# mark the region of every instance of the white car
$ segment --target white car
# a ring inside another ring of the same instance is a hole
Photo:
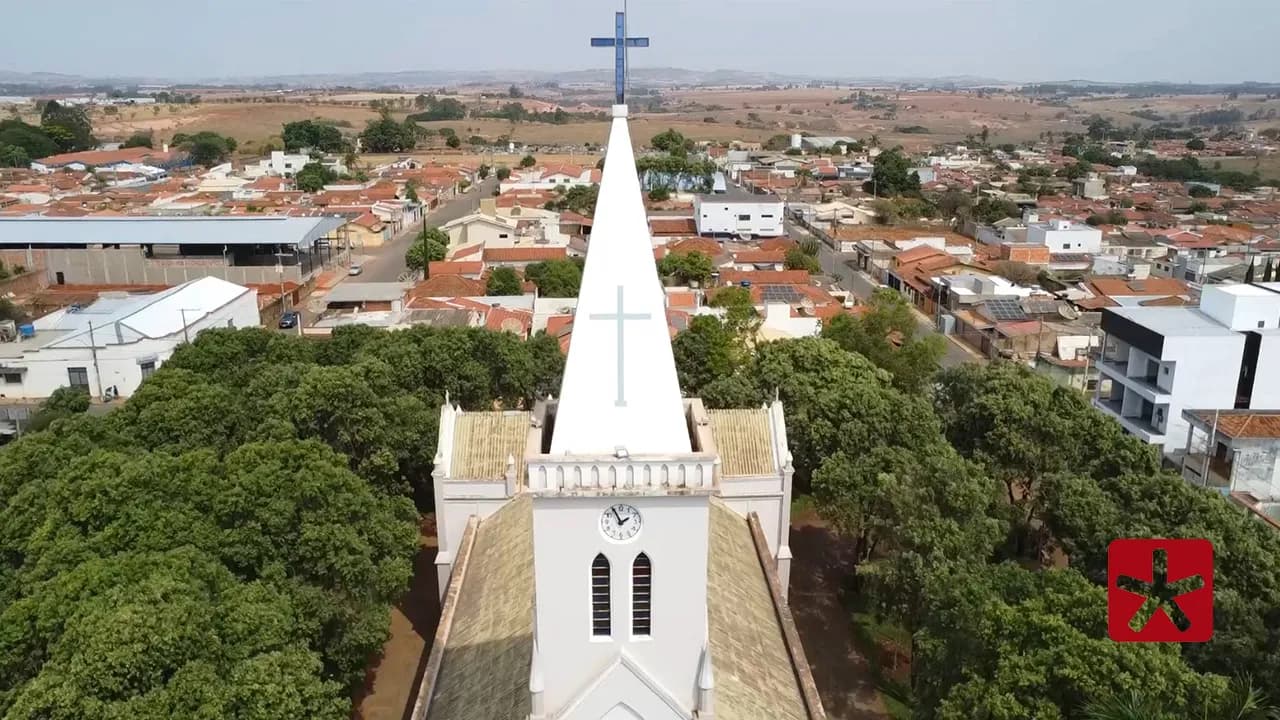
[[[363,273],[363,269],[361,265],[351,265],[348,271],[348,276],[357,276]]]

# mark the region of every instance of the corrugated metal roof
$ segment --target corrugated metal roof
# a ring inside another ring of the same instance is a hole
[[[454,450],[449,474],[451,479],[470,480],[501,480],[505,475],[508,457],[514,457],[516,477],[522,479],[524,472],[524,457],[532,414],[526,411],[502,411],[498,412],[464,412],[457,417],[454,432]]]
[[[275,216],[253,217],[96,217],[26,217],[0,218],[0,245],[69,245],[110,244],[148,245],[163,244],[204,245],[297,245],[308,247],[348,222],[344,217],[297,217]]]
[[[777,471],[772,445],[772,436],[767,409],[761,408],[749,409],[724,409],[707,411],[721,463],[721,475],[727,477],[770,475]]]

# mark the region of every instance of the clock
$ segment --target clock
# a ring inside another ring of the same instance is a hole
[[[641,515],[635,507],[625,504],[614,504],[604,511],[600,520],[601,531],[607,538],[617,542],[626,542],[635,538],[641,529],[642,521]]]

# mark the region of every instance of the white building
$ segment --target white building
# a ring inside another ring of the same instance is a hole
[[[270,157],[261,160],[255,165],[247,165],[244,172],[246,178],[255,179],[265,176],[293,176],[307,165],[313,162],[319,162],[323,165],[339,175],[347,174],[348,170],[340,158],[327,156],[317,161],[307,154],[301,153],[287,153],[283,151],[272,151]]]
[[[1051,254],[1100,254],[1102,250],[1102,231],[1087,225],[1076,224],[1068,220],[1055,219],[1048,222],[1038,222],[1028,223],[1026,229],[1027,242],[1048,247]]]
[[[102,293],[97,301],[87,307],[64,308],[39,319],[22,333],[11,327],[0,328],[0,397],[42,400],[59,388],[67,385],[85,388],[94,398],[128,397],[134,393],[143,380],[163,364],[179,344],[195,338],[200,331],[214,327],[250,327],[260,325],[256,291],[214,277],[204,277],[155,294]]]
[[[1101,390],[1093,403],[1104,412],[1116,418],[1127,431],[1149,443],[1161,445],[1168,454],[1181,450],[1189,433],[1183,410],[1280,409],[1280,333],[1280,283],[1262,283],[1254,285],[1211,285],[1204,288],[1199,307],[1141,307],[1105,308],[1101,325],[1106,335],[1103,356],[1098,366],[1103,379],[1111,379],[1109,394]]]
[[[781,198],[775,195],[758,195],[745,192],[731,185],[727,192],[719,194],[700,194],[694,196],[694,216],[699,235],[724,235],[766,237],[778,237],[787,234],[784,225],[784,204]]]
[[[512,169],[510,177],[500,183],[499,188],[502,193],[514,190],[553,190],[558,187],[567,189],[574,186],[597,184],[600,180],[600,171],[590,167],[583,167],[567,164],[539,166],[525,169]]]
[[[615,109],[609,149],[560,398],[549,398],[527,411],[462,411],[448,403],[442,408],[434,480],[440,550],[437,559],[443,602],[441,623],[412,715],[415,720],[550,720],[688,720],[708,718],[825,718],[784,597],[789,565],[788,522],[792,473],[781,403],[754,409],[708,411],[699,400],[681,398],[666,320],[665,296],[657,274],[623,105]]]

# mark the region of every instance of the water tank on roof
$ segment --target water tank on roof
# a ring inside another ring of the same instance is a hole
[[[752,284],[750,280],[741,280],[739,283],[740,286],[744,288],[749,288]]]
[[[26,323],[18,326],[18,333],[21,338],[31,338],[35,336],[36,330],[33,324]]]

